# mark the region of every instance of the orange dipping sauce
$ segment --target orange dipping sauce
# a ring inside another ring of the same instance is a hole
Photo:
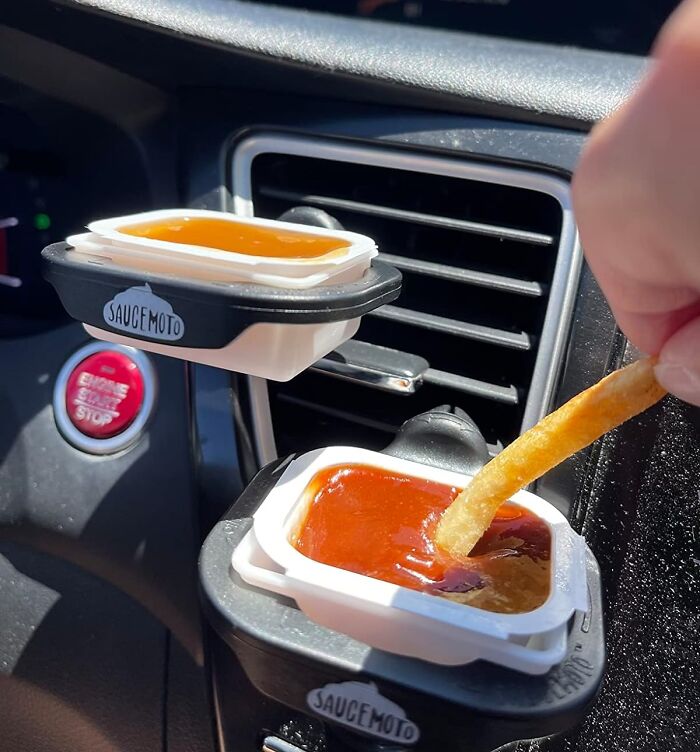
[[[549,595],[551,535],[546,523],[531,512],[513,503],[504,503],[491,525],[473,550],[467,562],[454,562],[435,550],[432,537],[439,518],[461,489],[364,465],[346,465],[328,468],[314,477],[304,493],[308,511],[291,541],[298,551],[316,561],[490,611],[502,613],[521,613],[532,610],[543,604]]]
[[[155,222],[146,222],[120,227],[119,232],[128,235],[176,243],[193,245],[254,256],[300,260],[314,260],[341,255],[351,243],[336,238],[320,236],[307,233],[232,222],[222,219],[184,216]]]

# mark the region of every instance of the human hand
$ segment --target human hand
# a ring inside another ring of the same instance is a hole
[[[668,391],[691,403],[700,405],[700,0],[685,0],[665,25],[656,42],[653,67],[634,95],[614,114],[594,128],[573,180],[574,205],[586,259],[609,301],[620,328],[641,351],[660,357],[655,370],[657,379]]]

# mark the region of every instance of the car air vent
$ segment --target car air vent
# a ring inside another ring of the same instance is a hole
[[[460,406],[476,421],[494,451],[513,440],[527,424],[535,422],[548,406],[568,319],[567,302],[575,273],[575,232],[568,208],[568,187],[557,178],[521,171],[378,149],[272,138],[264,149],[259,139],[233,167],[238,211],[272,219],[297,206],[314,206],[334,216],[346,228],[375,238],[383,258],[403,271],[404,285],[400,299],[364,318],[356,341],[420,357],[428,366],[413,390],[383,389],[355,378],[332,379],[324,369],[308,372],[287,383],[269,385],[272,422],[279,453],[338,443],[380,448],[386,445],[403,422],[415,414],[442,404]]]

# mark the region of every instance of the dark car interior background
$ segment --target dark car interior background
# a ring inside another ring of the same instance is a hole
[[[0,749],[9,751],[329,751],[357,749],[303,712],[272,701],[275,686],[293,680],[268,668],[269,692],[252,682],[257,657],[243,667],[201,606],[198,560],[203,541],[262,466],[293,453],[335,444],[384,449],[407,419],[443,404],[465,410],[495,453],[553,408],[633,356],[581,254],[571,207],[569,181],[590,127],[627,98],[645,71],[653,38],[676,3],[666,0],[596,2],[413,0],[264,0],[21,0],[0,7]],[[289,382],[277,383],[152,355],[156,396],[151,420],[131,444],[112,454],[99,454],[66,440],[56,424],[53,392],[63,365],[91,339],[65,312],[41,274],[40,251],[98,219],[166,207],[208,208],[273,219],[298,206],[313,207],[377,241],[381,257],[404,274],[400,299],[366,316],[351,346],[357,368],[342,370],[332,355]],[[554,504],[586,538],[601,567],[607,662],[602,688],[581,724],[554,738],[513,743],[518,752],[691,751],[700,735],[699,563],[700,420],[696,409],[670,398],[549,473],[537,485],[537,493]],[[420,385],[406,392],[366,377],[363,358],[397,368],[411,355],[428,361]],[[573,670],[554,688],[565,696],[585,680]]]

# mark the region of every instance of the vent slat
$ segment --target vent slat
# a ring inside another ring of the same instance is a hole
[[[533,345],[531,337],[526,332],[511,332],[480,325],[472,324],[454,319],[402,308],[391,305],[386,305],[368,314],[373,317],[382,318],[401,323],[416,326],[424,329],[452,334],[461,338],[474,340],[518,350],[531,350]]]
[[[402,270],[446,280],[509,292],[530,297],[542,297],[545,293],[545,288],[541,283],[499,275],[426,261],[381,252],[379,258]]]
[[[348,199],[343,199],[275,188],[262,185],[258,190],[263,196],[295,203],[342,210],[361,214],[465,232],[484,236],[516,241],[539,246],[552,246],[556,239],[551,235],[513,228],[435,215],[360,202]]]
[[[450,388],[477,396],[515,406],[519,404],[519,394],[517,388],[513,386],[503,387],[456,374],[430,368],[423,375],[423,380],[427,383]]]
[[[281,394],[277,397],[280,401],[295,405],[316,412],[322,413],[331,417],[362,425],[369,428],[385,432],[390,435],[394,435],[400,426],[395,426],[385,422],[376,420],[367,416],[353,413],[324,405],[307,400],[288,394]]]
[[[385,433],[389,439],[394,436],[400,427],[372,419],[365,416],[333,408],[287,394],[279,394],[278,399],[282,402],[316,413],[352,424],[361,426]],[[503,448],[503,444],[500,440],[494,444],[487,442],[487,446],[490,456],[494,458]]]
[[[313,152],[291,153],[270,150],[256,155],[250,167],[250,187],[241,177],[241,196],[249,195],[255,216],[275,218],[301,204],[325,210],[347,229],[376,239],[380,259],[403,271],[403,290],[395,305],[385,306],[363,317],[357,337],[369,347],[390,349],[403,357],[419,357],[425,362],[420,381],[411,393],[382,390],[374,378],[329,378],[326,370],[311,369],[289,382],[268,384],[273,424],[280,451],[305,451],[332,444],[352,444],[382,450],[405,420],[445,403],[465,410],[478,425],[494,453],[515,438],[543,392],[543,365],[549,340],[540,336],[545,327],[551,333],[551,305],[561,298],[560,253],[571,254],[574,248],[560,247],[566,215],[557,194],[547,191],[547,178],[536,181],[524,171],[521,183],[514,169],[503,170],[502,183],[497,166],[472,165],[466,160],[435,159],[435,170],[414,168],[380,146],[370,161],[364,151],[354,160],[352,145],[315,143]],[[397,362],[390,359],[385,370],[392,373]],[[552,290],[560,291],[550,300]]]

